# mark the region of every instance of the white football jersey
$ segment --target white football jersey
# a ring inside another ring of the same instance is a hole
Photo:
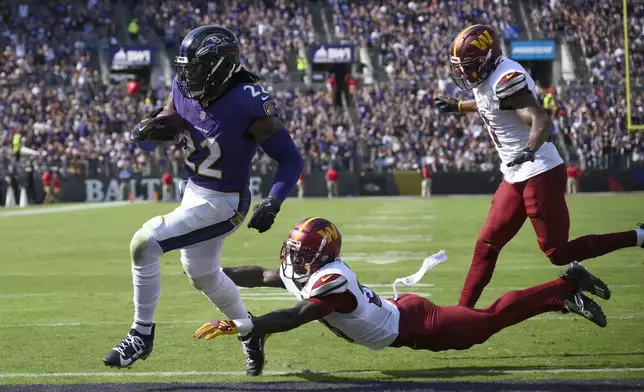
[[[535,83],[526,70],[518,63],[504,57],[495,70],[485,82],[473,89],[478,111],[486,126],[502,161],[501,168],[505,180],[510,183],[521,182],[562,164],[563,161],[555,147],[551,142],[545,142],[536,153],[535,162],[526,162],[520,165],[512,167],[507,167],[507,163],[511,162],[527,144],[530,131],[530,127],[522,122],[513,110],[500,110],[500,100],[509,96],[526,87],[536,96]]]
[[[352,313],[344,313],[332,312],[319,320],[333,332],[337,335],[353,343],[359,344],[373,350],[377,350],[385,348],[395,341],[398,335],[400,314],[398,308],[390,302],[382,299],[368,288],[359,284],[356,276],[348,266],[339,259],[326,265],[311,275],[305,286],[300,290],[296,285],[294,281],[284,276],[282,268],[280,268],[280,276],[287,289],[300,300],[317,297],[348,292],[356,298],[357,308]]]

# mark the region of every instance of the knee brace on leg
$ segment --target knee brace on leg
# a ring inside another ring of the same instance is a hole
[[[153,263],[158,262],[158,258],[164,253],[157,241],[152,236],[148,230],[142,228],[135,233],[130,244],[130,252],[133,265],[138,266],[144,266]]]
[[[193,286],[199,290],[223,313],[230,319],[239,319],[248,317],[248,313],[241,300],[240,294],[237,288],[231,279],[220,270],[218,268],[214,273],[195,278],[190,278]]]

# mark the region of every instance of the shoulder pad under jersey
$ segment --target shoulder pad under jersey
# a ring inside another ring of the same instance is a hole
[[[321,297],[333,294],[338,294],[347,291],[348,287],[348,282],[347,278],[340,274],[336,273],[327,273],[319,276],[311,286],[309,297]]]
[[[255,119],[265,117],[278,117],[278,109],[276,103],[267,90],[261,85],[257,83],[243,83],[235,87],[241,90],[238,95],[243,99],[243,104],[249,117]]]
[[[504,99],[510,96],[523,89],[528,88],[527,80],[525,75],[523,72],[515,71],[510,71],[501,75],[501,76],[494,86],[494,92],[498,99]]]

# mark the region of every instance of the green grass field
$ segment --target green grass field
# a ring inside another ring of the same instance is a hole
[[[161,203],[52,213],[17,216],[0,216],[2,255],[0,262],[0,384],[66,383],[95,382],[246,381],[244,359],[239,342],[230,336],[207,342],[191,338],[192,333],[204,322],[222,315],[190,285],[181,268],[178,251],[162,257],[163,288],[157,315],[157,335],[154,352],[147,361],[139,361],[130,370],[116,371],[102,365],[102,356],[128,331],[132,317],[129,242],[132,234],[150,217],[168,212],[175,206]],[[437,353],[390,348],[376,353],[345,342],[316,322],[268,340],[266,374],[261,381],[438,379],[445,380],[513,380],[603,378],[644,378],[644,344],[642,300],[644,296],[644,250],[627,249],[584,263],[613,288],[613,299],[601,303],[610,320],[606,330],[578,317],[550,313],[506,330],[472,350]],[[334,221],[344,236],[344,257],[363,283],[385,297],[390,296],[393,279],[416,272],[425,256],[444,248],[451,259],[430,271],[419,286],[407,290],[427,296],[437,304],[455,304],[470,262],[473,246],[488,209],[490,197],[421,199],[394,198],[293,201],[286,202],[273,229],[261,235],[244,227],[227,240],[221,265],[255,264],[277,268],[280,247],[291,226],[305,216],[320,215]],[[504,292],[553,279],[562,268],[552,266],[539,250],[531,225],[527,222],[517,237],[503,250],[493,279],[478,305],[485,306]],[[628,230],[642,220],[641,195],[581,196],[568,198],[572,221],[571,238],[584,234]],[[241,293],[248,308],[256,314],[291,305],[294,300],[287,292],[274,289],[243,289]],[[559,369],[572,369],[572,373],[561,373]]]

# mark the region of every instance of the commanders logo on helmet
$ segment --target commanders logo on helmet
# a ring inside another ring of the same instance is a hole
[[[284,243],[280,255],[282,271],[285,277],[292,279],[300,283],[306,283],[311,275],[325,265],[334,261],[341,255],[342,237],[336,226],[328,220],[318,217],[311,217],[298,222],[290,232],[288,238]]]
[[[476,87],[485,81],[495,69],[501,59],[502,55],[500,44],[493,29],[491,27],[483,25],[472,25],[459,32],[454,40],[450,49],[451,55],[450,61],[452,69],[452,79],[461,89],[470,90]]]

